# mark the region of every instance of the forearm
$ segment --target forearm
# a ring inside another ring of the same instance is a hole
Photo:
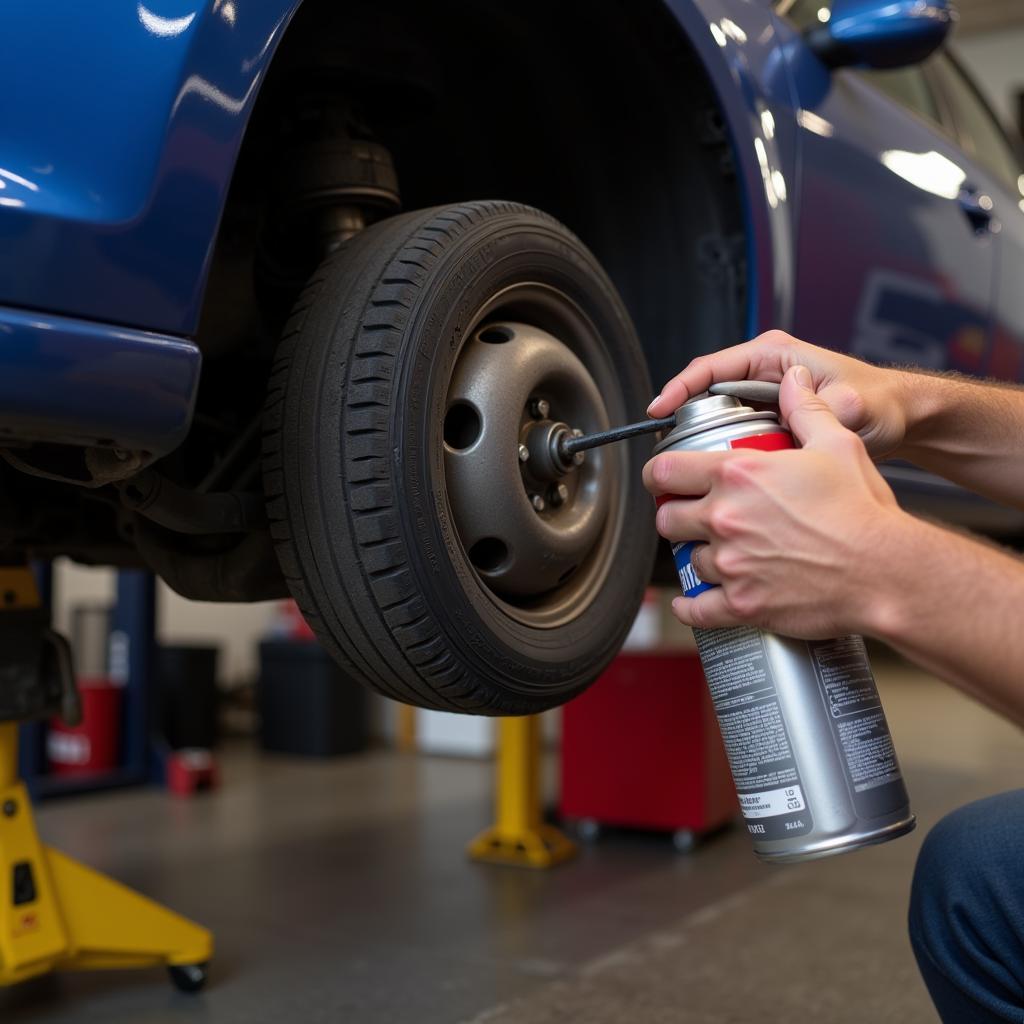
[[[906,417],[906,437],[894,455],[998,501],[1024,507],[1024,389],[975,381],[955,375],[934,375],[910,371],[898,371],[897,386]]]
[[[1024,610],[1024,562],[1008,552],[904,514],[868,555],[870,584],[864,612],[865,632],[884,640],[908,658],[1024,726],[1024,629],[1020,620]]]

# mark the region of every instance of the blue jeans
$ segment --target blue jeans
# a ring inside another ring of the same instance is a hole
[[[909,914],[910,938],[922,975],[944,1024],[991,1024],[1008,1021],[1024,1023],[1024,789],[983,799],[952,812],[935,826],[922,845],[914,875]]]

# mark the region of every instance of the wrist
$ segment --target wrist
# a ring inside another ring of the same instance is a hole
[[[894,394],[891,399],[902,413],[904,424],[903,438],[892,457],[910,460],[913,452],[927,447],[934,436],[942,418],[949,411],[950,399],[949,391],[951,382],[945,378],[926,373],[899,370],[894,372],[893,382]]]
[[[860,573],[863,585],[856,615],[859,623],[858,632],[881,640],[891,645],[898,645],[912,629],[912,618],[922,607],[922,597],[916,590],[922,570],[936,558],[933,535],[942,533],[935,527],[896,507],[876,522],[872,540],[865,554]]]

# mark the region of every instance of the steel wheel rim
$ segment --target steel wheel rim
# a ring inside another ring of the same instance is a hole
[[[544,456],[556,425],[587,432],[606,428],[623,414],[613,365],[594,324],[566,294],[545,284],[526,283],[503,289],[477,312],[455,359],[446,397],[442,443],[448,508],[472,579],[495,607],[515,621],[536,628],[553,628],[571,623],[589,606],[606,582],[624,514],[623,472],[627,455],[620,447],[591,451],[581,465],[554,464]],[[548,402],[548,409],[533,407],[537,399]]]

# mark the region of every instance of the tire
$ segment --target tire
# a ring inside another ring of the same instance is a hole
[[[649,580],[655,545],[652,504],[640,485],[640,470],[652,447],[644,438],[589,454],[584,472],[608,483],[591,489],[606,509],[599,539],[566,574],[568,582],[525,596],[495,592],[462,546],[456,513],[467,506],[448,492],[447,396],[468,339],[478,346],[487,324],[512,317],[540,337],[549,327],[591,376],[605,407],[582,424],[587,430],[640,417],[651,393],[643,355],[626,311],[594,257],[567,229],[539,210],[490,200],[418,211],[375,224],[346,243],[314,274],[286,326],[269,382],[264,429],[264,479],[272,537],[292,594],[320,641],[347,673],[385,696],[422,707],[494,715],[532,714],[566,702],[596,678],[621,646]],[[529,494],[509,495],[517,516]]]

